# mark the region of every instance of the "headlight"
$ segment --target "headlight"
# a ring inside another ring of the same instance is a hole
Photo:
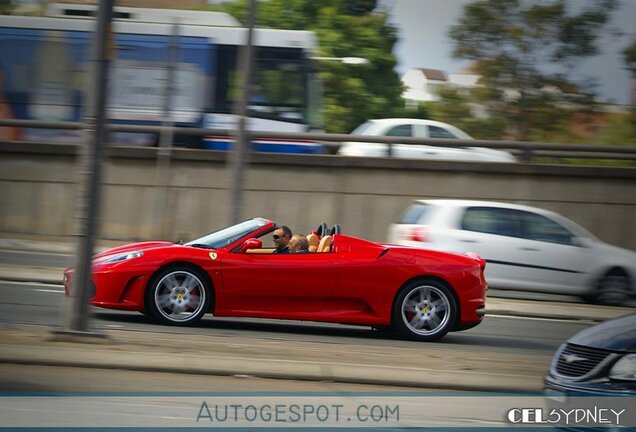
[[[143,256],[143,251],[134,251],[136,252],[131,252],[119,255],[117,255],[102,262],[105,263],[114,263],[124,261],[129,259],[136,258]]]
[[[630,381],[636,381],[636,354],[632,354],[625,356],[616,363],[612,368],[609,375],[611,379],[617,380]]]

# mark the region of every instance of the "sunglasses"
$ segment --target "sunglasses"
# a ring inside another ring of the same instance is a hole
[[[282,235],[273,235],[273,239],[276,240],[280,239],[278,238],[286,237],[286,235],[284,234]]]

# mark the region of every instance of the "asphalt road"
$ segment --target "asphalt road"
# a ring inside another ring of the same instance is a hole
[[[63,269],[72,266],[74,255],[56,253],[55,254],[46,252],[22,251],[0,249],[0,264],[18,265],[57,268]]]
[[[214,335],[247,340],[251,338],[292,341],[311,341],[335,344],[347,344],[362,347],[369,344],[385,346],[413,347],[415,356],[422,345],[396,338],[390,333],[382,333],[366,327],[292,321],[222,318],[206,317],[197,325],[184,328],[159,325],[150,318],[135,312],[123,312],[92,308],[92,328],[104,330],[119,329],[142,332],[149,331],[177,334],[186,331],[191,334]],[[521,350],[549,355],[567,338],[590,324],[581,322],[531,318],[488,316],[481,325],[466,331],[447,335],[443,340],[442,345],[456,356],[478,349],[498,350],[503,353]],[[0,324],[11,326],[18,325],[34,325],[57,326],[64,324],[64,317],[69,303],[64,296],[62,286],[31,283],[0,282]]]

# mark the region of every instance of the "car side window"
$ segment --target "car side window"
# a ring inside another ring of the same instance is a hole
[[[411,137],[412,135],[412,126],[407,124],[408,125],[402,125],[396,126],[392,128],[387,131],[386,136],[407,137]]]
[[[429,126],[429,138],[434,138],[457,139],[458,137],[446,129],[436,126]]]
[[[523,237],[532,240],[571,245],[574,234],[566,228],[545,216],[534,213],[526,212],[520,212],[523,224]]]
[[[463,230],[504,236],[513,237],[520,237],[520,222],[517,215],[511,210],[502,208],[486,207],[470,207],[466,209],[460,226]]]

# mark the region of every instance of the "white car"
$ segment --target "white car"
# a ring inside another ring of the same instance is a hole
[[[496,288],[576,295],[605,304],[621,304],[636,294],[636,253],[604,243],[575,223],[555,213],[534,207],[494,202],[458,200],[418,200],[413,203],[389,229],[389,241],[400,244],[460,253],[475,252],[487,261],[485,275],[489,286]]]
[[[378,136],[423,138],[421,139],[434,138],[472,140],[473,138],[461,130],[449,124],[430,120],[418,119],[391,118],[370,120],[357,127],[351,134],[359,136]],[[405,143],[392,145],[392,155],[396,157],[416,159],[438,159],[468,161],[506,162],[516,162],[514,156],[507,152],[493,149],[474,147],[444,147]],[[337,154],[348,156],[383,157],[388,156],[388,144],[380,143],[356,142],[343,142]]]

